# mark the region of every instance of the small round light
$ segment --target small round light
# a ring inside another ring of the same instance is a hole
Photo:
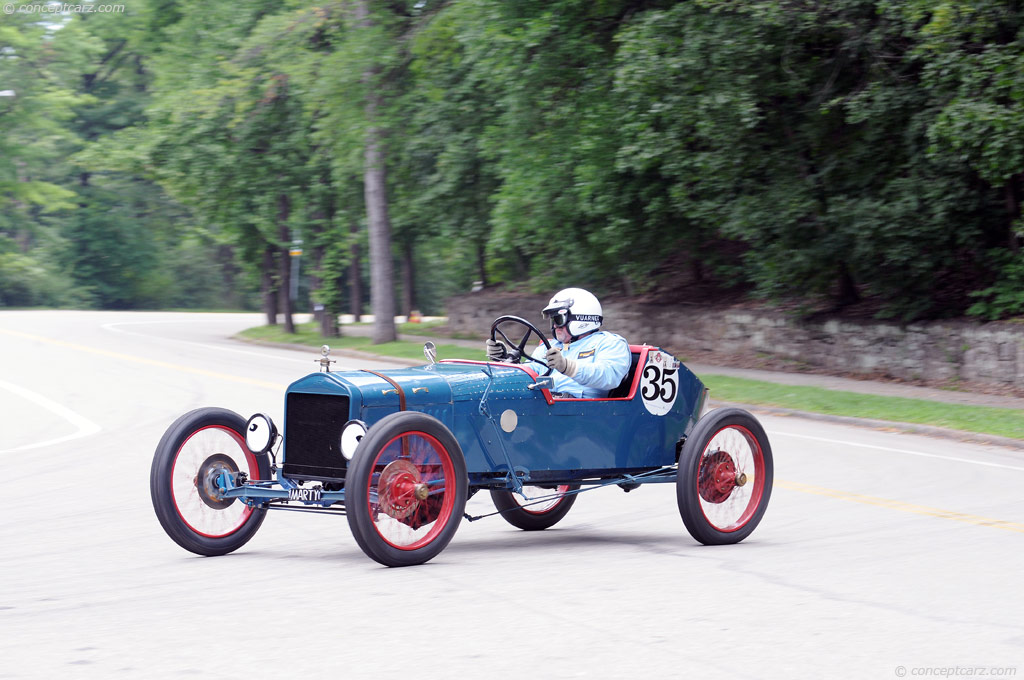
[[[245,438],[247,447],[254,453],[260,454],[265,453],[273,447],[278,435],[278,431],[272,420],[267,416],[263,414],[255,414],[249,418],[246,425]]]
[[[352,459],[360,442],[367,431],[366,424],[359,420],[351,420],[344,427],[341,436],[341,450],[344,457],[349,460]]]

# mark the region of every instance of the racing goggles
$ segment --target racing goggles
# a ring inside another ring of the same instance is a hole
[[[551,319],[552,328],[566,326],[569,322],[575,318],[570,311],[574,303],[572,298],[561,300],[552,300],[548,307],[542,310],[542,316],[547,319]]]
[[[573,318],[568,309],[560,308],[562,309],[545,309],[542,313],[544,317],[551,320],[552,327],[563,327]]]

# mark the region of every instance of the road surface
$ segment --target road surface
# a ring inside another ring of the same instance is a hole
[[[935,677],[1024,676],[1024,594],[1019,567],[1024,558],[1024,451],[795,419],[762,416],[774,449],[777,485],[762,524],[745,543],[704,548],[689,537],[680,521],[672,485],[650,485],[627,494],[616,488],[583,494],[564,522],[545,532],[524,533],[496,518],[463,524],[448,548],[426,566],[385,569],[360,552],[343,517],[271,512],[256,537],[236,554],[207,559],[185,552],[164,535],[152,509],[148,486],[152,452],[167,425],[188,409],[216,404],[247,415],[262,410],[281,423],[284,387],[316,367],[318,353],[240,344],[230,334],[261,322],[259,315],[14,311],[0,313],[0,509],[0,678],[342,677],[347,678],[670,678]],[[476,496],[467,510],[477,514],[490,510],[486,494]],[[370,366],[339,357],[339,367]]]

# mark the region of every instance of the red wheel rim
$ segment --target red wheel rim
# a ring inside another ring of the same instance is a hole
[[[544,515],[556,509],[568,497],[564,494],[570,490],[570,485],[559,485],[554,490],[533,486],[524,486],[522,490],[523,496],[513,493],[512,496],[524,512],[533,515]],[[535,503],[531,502],[529,498],[542,498],[553,493],[559,494],[557,496]]]
[[[732,532],[743,528],[755,514],[763,497],[765,482],[765,467],[763,451],[755,436],[747,428],[737,425],[729,425],[718,430],[710,440],[701,455],[696,476],[696,491],[701,510],[709,525],[721,532]]]
[[[414,431],[396,435],[376,454],[367,488],[367,503],[372,524],[381,539],[394,548],[402,550],[415,550],[423,547],[435,540],[448,524],[455,506],[456,482],[454,466],[446,448],[433,436],[423,432]]]
[[[182,443],[175,455],[170,478],[171,494],[178,517],[195,533],[208,538],[221,538],[231,535],[243,527],[252,513],[252,508],[239,501],[227,503],[219,499],[204,498],[209,480],[200,480],[199,476],[207,461],[224,456],[231,459],[238,470],[246,473],[250,479],[259,479],[260,475],[256,458],[246,447],[241,437],[233,430],[225,426],[213,425],[196,430]]]

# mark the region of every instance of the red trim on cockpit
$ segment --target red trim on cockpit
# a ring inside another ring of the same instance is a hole
[[[624,397],[612,398],[560,398],[556,400],[559,402],[583,402],[606,401],[629,401],[634,399],[646,361],[649,351],[656,348],[649,345],[629,345],[630,352],[639,354],[637,365],[633,377],[628,395]]]

